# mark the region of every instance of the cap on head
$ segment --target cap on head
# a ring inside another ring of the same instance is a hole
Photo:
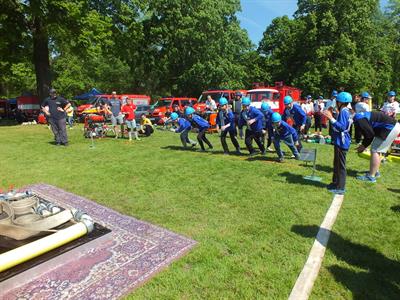
[[[261,105],[261,110],[266,111],[271,108],[270,107],[270,106],[267,102],[263,101]]]
[[[271,117],[272,122],[275,123],[280,122],[282,119],[281,115],[279,113],[275,112],[274,112]]]
[[[222,106],[228,104],[228,102],[226,98],[225,97],[221,97],[219,100],[219,104]]]
[[[352,97],[350,93],[346,92],[343,92],[339,93],[336,100],[339,102],[346,103],[351,103],[352,101]]]
[[[56,92],[57,91],[53,88],[52,87],[49,91],[50,94],[55,94]]]
[[[293,100],[291,96],[285,96],[283,102],[284,100],[284,104],[287,105],[293,102]]]
[[[388,96],[391,97],[396,96],[396,93],[394,91],[390,91],[389,93],[388,91]]]
[[[362,92],[360,96],[362,97],[360,98],[370,98],[370,94],[367,92]]]
[[[171,113],[171,116],[170,116],[173,121],[177,119],[178,119],[178,114],[174,112],[175,113]]]
[[[242,105],[247,106],[249,106],[251,102],[250,98],[249,97],[246,97],[242,98]]]
[[[185,115],[190,115],[194,113],[196,111],[191,107],[187,107],[185,111]]]
[[[312,99],[312,96],[311,95],[307,95],[306,99],[308,100]]]
[[[242,96],[242,93],[238,91],[236,93],[235,91],[235,96]]]

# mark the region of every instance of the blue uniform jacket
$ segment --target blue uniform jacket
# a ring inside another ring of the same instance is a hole
[[[174,131],[177,133],[179,133],[187,129],[190,130],[191,126],[191,123],[187,120],[183,118],[179,118],[178,121],[178,125],[179,127]]]
[[[193,113],[191,122],[193,126],[199,128],[199,130],[207,129],[211,126],[210,125],[206,120],[199,116]]]
[[[269,130],[273,131],[275,133],[273,134],[277,134],[280,138],[285,138],[290,135],[292,135],[293,141],[297,141],[298,140],[298,136],[296,130],[287,123],[284,121],[280,121],[280,125],[276,128],[272,127],[272,121],[269,126]]]
[[[344,108],[340,111],[336,121],[332,122],[333,131],[332,132],[332,140],[334,144],[335,145],[344,150],[348,150],[350,146],[351,141],[351,137],[349,132],[352,121],[350,112],[348,108],[346,108],[348,107]]]
[[[231,125],[224,130],[234,132],[236,129],[235,122],[235,118],[233,112],[230,110],[226,110],[228,111],[219,111],[217,115],[217,119],[216,121],[219,127],[225,126],[225,125],[229,124]]]
[[[255,119],[255,123],[251,124],[249,129],[255,132],[257,132],[262,131],[263,127],[263,121],[264,117],[262,113],[258,109],[254,107],[250,107],[248,111],[246,112],[242,112],[240,116],[239,123],[239,127],[243,126],[243,125],[247,124],[247,120],[254,119]]]
[[[296,103],[293,103],[293,105],[291,109],[285,109],[285,111],[283,115],[283,120],[286,121],[287,121],[288,115],[292,116],[294,123],[295,126],[301,126],[306,124],[307,117],[306,114],[301,107],[301,106]]]

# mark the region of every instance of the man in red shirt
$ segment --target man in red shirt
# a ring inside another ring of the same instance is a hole
[[[137,128],[136,124],[135,115],[136,106],[133,104],[131,99],[127,99],[127,104],[122,107],[121,111],[125,116],[125,124],[127,124],[129,141],[132,141],[132,131],[134,134],[134,136],[136,140],[140,140],[138,136]]]

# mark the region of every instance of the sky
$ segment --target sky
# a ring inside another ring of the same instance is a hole
[[[267,26],[271,23],[274,18],[285,15],[292,17],[297,8],[297,0],[241,0],[242,12],[238,12],[238,16],[242,27],[248,31],[250,38],[256,46],[262,38],[264,32]],[[386,6],[388,0],[380,0],[382,7]]]

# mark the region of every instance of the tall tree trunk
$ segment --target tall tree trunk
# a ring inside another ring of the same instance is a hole
[[[41,18],[38,16],[34,16],[33,23],[33,28],[32,32],[33,36],[33,59],[35,67],[38,97],[42,101],[48,96],[48,92],[51,84],[51,78],[50,69],[48,39],[47,31],[43,25]]]

